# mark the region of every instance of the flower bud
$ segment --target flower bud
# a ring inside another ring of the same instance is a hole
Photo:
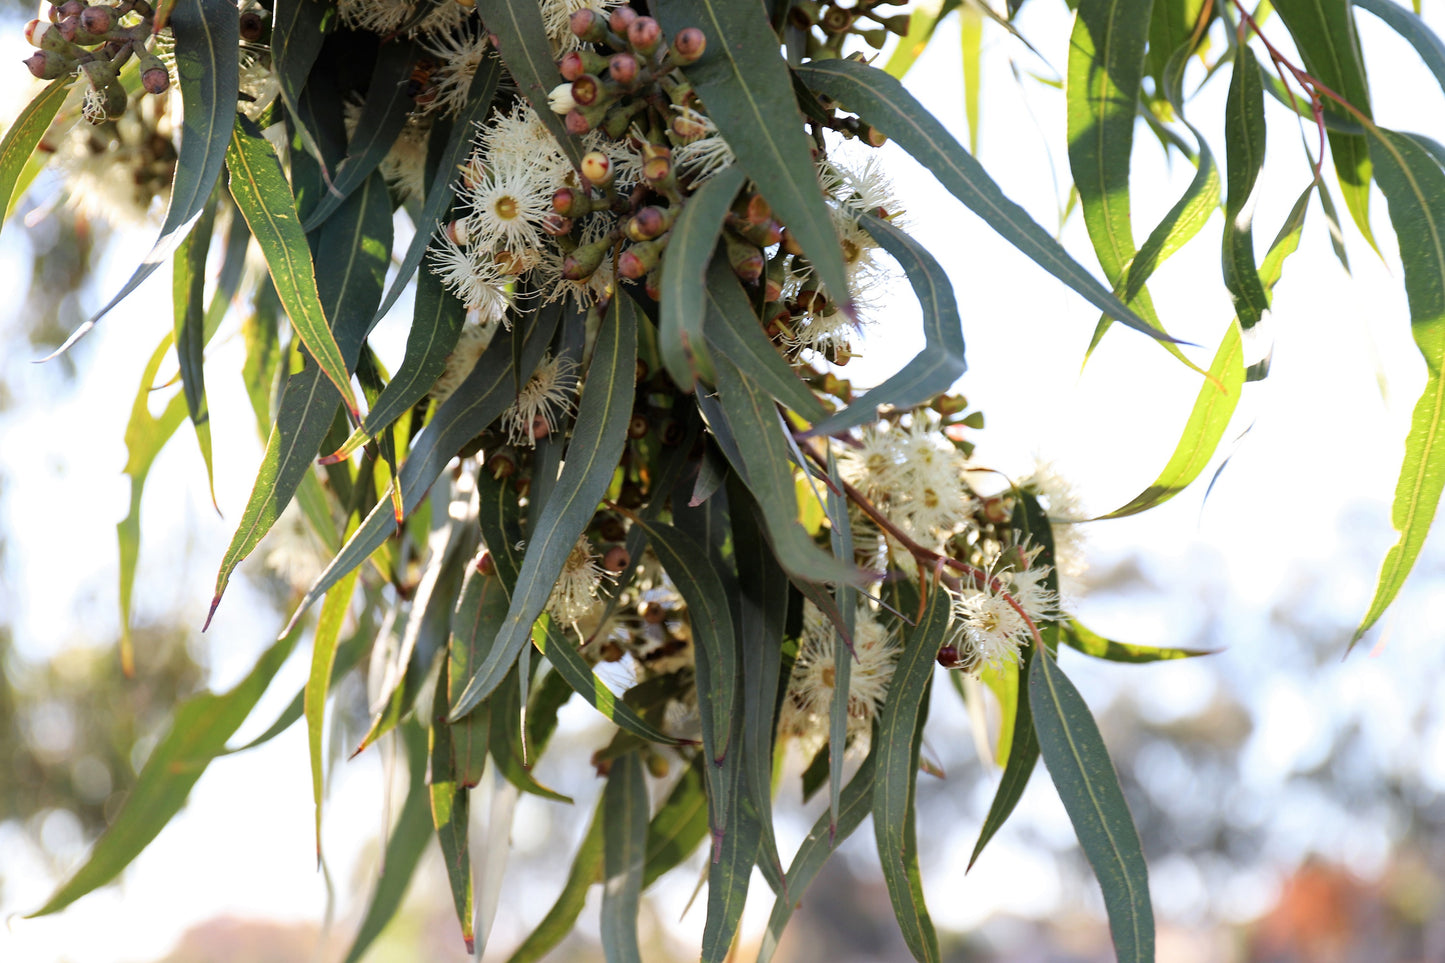
[[[599,151],[590,151],[582,157],[581,166],[581,174],[589,183],[600,186],[604,186],[612,182],[614,175],[613,166],[607,155]]]
[[[886,30],[899,36],[906,36],[909,31],[911,23],[911,17],[907,14],[902,14],[891,17],[885,18],[881,22]]]
[[[593,129],[605,116],[607,111],[607,105],[603,103],[588,107],[580,105],[567,113],[564,118],[564,125],[569,134],[576,136],[581,136]]]
[[[728,232],[723,233],[725,251],[730,265],[738,278],[746,283],[754,283],[763,276],[766,266],[761,250]]]
[[[573,219],[554,212],[543,217],[540,225],[544,233],[556,237],[560,237],[570,234],[574,225]]]
[[[630,566],[631,558],[625,547],[616,544],[603,555],[602,564],[606,570],[615,574],[619,574]]]
[[[142,85],[147,92],[153,95],[163,94],[169,87],[169,74],[165,66],[150,66],[143,70],[141,76]]]
[[[612,56],[608,61],[608,72],[610,79],[624,86],[630,86],[636,81],[639,68],[638,60],[630,53],[619,53]]]
[[[787,253],[796,256],[803,256],[803,251],[793,234],[785,229],[781,241],[783,250]]]
[[[239,22],[239,31],[242,39],[249,42],[256,42],[263,41],[267,34],[267,19],[262,10],[252,9],[241,14]]]
[[[617,267],[618,274],[632,280],[640,280],[658,265],[667,240],[667,234],[656,239],[634,244],[619,255]]]
[[[93,35],[103,35],[108,33],[115,24],[116,19],[114,7],[102,4],[97,4],[86,8],[79,16],[78,20],[81,30]]]
[[[602,513],[597,516],[596,523],[596,531],[602,540],[608,542],[620,542],[626,538],[627,530],[620,518],[610,513]]]
[[[590,50],[571,51],[563,56],[558,64],[561,74],[565,80],[572,81],[585,74],[599,74],[608,67],[608,59]]]
[[[639,439],[647,435],[650,429],[650,425],[646,417],[640,414],[634,414],[631,418],[628,425],[627,434],[629,438],[634,440]]]
[[[517,464],[516,451],[508,447],[503,447],[494,452],[487,458],[485,463],[489,468],[494,479],[499,480],[512,476],[516,472]]]
[[[570,188],[561,188],[555,192],[552,198],[552,205],[555,212],[569,218],[576,218],[592,212],[591,200],[585,192]]]
[[[476,570],[480,575],[489,576],[495,574],[496,570],[495,561],[491,553],[484,549],[474,564]]]
[[[610,236],[586,245],[581,245],[564,258],[561,273],[566,280],[583,281],[591,277],[601,265],[614,241]]]
[[[97,91],[102,91],[117,81],[118,73],[115,67],[107,61],[96,59],[81,64],[81,69],[91,87]]]
[[[830,5],[823,13],[819,21],[819,25],[825,33],[836,34],[846,32],[854,23],[856,16],[854,12]]]
[[[557,114],[564,115],[577,108],[577,104],[573,97],[571,84],[564,82],[551,90],[548,96],[548,104],[551,111]]]
[[[640,209],[625,223],[624,232],[629,239],[635,242],[651,240],[660,236],[671,228],[676,216],[676,208],[662,208],[650,205]]]
[[[56,29],[52,24],[37,19],[33,19],[26,24],[24,31],[24,37],[26,42],[37,48],[42,48],[45,36]]]
[[[729,211],[724,221],[728,228],[749,242],[759,247],[769,247],[780,242],[782,233],[782,226],[770,218],[754,223]]]
[[[59,5],[57,9],[57,20],[73,16],[77,17],[87,8],[87,4],[82,0],[65,0],[65,2]]]
[[[459,247],[464,247],[469,243],[470,235],[465,218],[459,218],[443,224],[442,231],[446,238]]]
[[[886,44],[888,36],[888,31],[878,28],[858,32],[858,35],[870,46],[876,50],[880,49]]]
[[[642,152],[644,160],[642,171],[643,179],[650,183],[657,184],[671,180],[673,176],[673,167],[670,149],[662,146],[645,144]]]
[[[22,61],[36,78],[44,80],[51,80],[61,76],[67,72],[67,63],[61,55],[51,51],[37,50],[34,54]]]
[[[649,774],[655,779],[664,779],[670,771],[670,761],[660,753],[648,753],[646,760],[646,767]]]
[[[571,85],[571,96],[577,107],[587,107],[596,104],[602,95],[602,83],[595,75],[583,74],[574,80]]]
[[[649,58],[655,53],[661,41],[662,33],[660,26],[654,18],[644,16],[635,18],[627,27],[627,40],[633,51]]]
[[[607,27],[603,17],[594,10],[584,8],[573,13],[569,20],[569,28],[574,35],[583,41],[589,43],[598,43],[605,40]]]
[[[535,441],[545,439],[550,433],[551,429],[546,417],[539,413],[533,417],[529,432],[530,437]]]
[[[612,32],[621,37],[625,37],[631,23],[638,18],[637,12],[629,6],[622,6],[614,9],[610,14],[609,23]]]
[[[687,65],[695,62],[704,54],[706,47],[706,35],[699,29],[695,27],[688,27],[678,32],[673,41],[671,49],[671,56],[674,63],[681,65]]]

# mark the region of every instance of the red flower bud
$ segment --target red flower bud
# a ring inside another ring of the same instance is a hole
[[[631,23],[638,18],[637,12],[629,6],[622,6],[613,10],[610,16],[609,24],[613,33],[625,37]]]
[[[559,71],[565,81],[575,81],[587,72],[580,53],[576,51],[571,51],[564,55],[559,62]],[[587,13],[593,13],[589,10],[580,12]]]
[[[66,64],[63,57],[51,51],[38,50],[28,58],[22,61],[36,78],[44,80],[52,80],[66,73]]]
[[[637,17],[627,27],[627,41],[634,51],[643,55],[649,57],[656,51],[661,41],[662,31],[657,21],[650,17]]]
[[[79,25],[82,30],[94,35],[102,35],[108,33],[112,28],[115,22],[115,9],[102,3],[86,8],[79,16]]]
[[[567,132],[575,136],[586,134],[593,127],[588,119],[578,109],[574,109],[565,114],[564,125]]]
[[[617,545],[609,549],[603,556],[602,564],[605,569],[615,574],[620,573],[630,566],[631,560],[630,555],[623,546]]]
[[[141,77],[143,87],[149,94],[158,95],[163,93],[169,88],[169,72],[163,67],[152,67],[143,71]]]
[[[591,151],[583,156],[581,164],[581,173],[588,182],[598,185],[610,184],[614,175],[610,159],[603,153],[599,151]]]
[[[614,81],[625,86],[631,85],[636,79],[639,68],[637,59],[629,53],[619,53],[612,56],[608,62],[609,77]]]
[[[674,61],[679,64],[685,65],[693,63],[702,56],[706,48],[706,36],[701,30],[695,27],[688,27],[678,32],[673,41],[672,48],[672,53]]]
[[[572,14],[569,20],[569,28],[574,35],[585,42],[596,43],[603,41],[606,35],[606,27],[603,17],[595,11],[590,9],[582,9]]]
[[[256,10],[249,10],[240,15],[239,26],[239,31],[242,39],[251,42],[261,41],[265,37],[266,31],[266,18]]]

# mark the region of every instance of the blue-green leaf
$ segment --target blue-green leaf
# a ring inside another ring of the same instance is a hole
[[[1077,620],[1071,618],[1059,623],[1060,639],[1072,648],[1099,659],[1124,663],[1143,663],[1190,658],[1214,654],[1218,650],[1146,646],[1118,642],[1101,636],[1089,629]]]
[[[1252,232],[1256,182],[1263,165],[1266,143],[1266,133],[1260,68],[1250,48],[1242,43],[1236,50],[1234,68],[1225,108],[1227,188],[1223,237],[1223,278],[1232,296],[1241,326],[1247,330],[1257,323],[1269,304],[1269,296],[1259,276],[1255,262]]]
[[[553,58],[551,44],[544,27],[540,6],[532,3],[519,3],[508,0],[478,0],[477,10],[487,29],[498,37],[498,51],[519,91],[528,101],[576,168],[580,166],[583,151],[579,141],[567,132],[561,117],[551,109],[548,99],[551,90],[563,81]]]
[[[658,346],[662,360],[674,382],[684,390],[692,390],[695,374],[712,384],[715,378],[703,335],[706,300],[706,274],[728,208],[745,179],[741,168],[729,167],[704,183],[683,206],[672,229],[661,268]]]
[[[649,815],[648,796],[642,760],[637,752],[631,752],[613,761],[606,786],[603,792],[602,815],[606,825],[603,843],[604,855],[604,873],[600,936],[606,960],[610,963],[640,963],[641,958],[637,940],[637,927]]]
[[[10,125],[0,143],[0,224],[4,215],[9,210],[22,174],[51,121],[68,95],[73,78],[61,77],[53,81],[31,100]]]

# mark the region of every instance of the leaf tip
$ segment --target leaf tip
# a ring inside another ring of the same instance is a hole
[[[222,592],[218,591],[213,597],[206,617],[203,623],[202,632],[205,632],[208,628],[220,603],[222,596]],[[283,631],[282,636],[286,634]]]

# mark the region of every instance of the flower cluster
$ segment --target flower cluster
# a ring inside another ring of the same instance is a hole
[[[88,4],[85,0],[69,0],[48,7],[48,21],[31,20],[24,29],[25,39],[38,51],[24,62],[34,77],[49,80],[81,73],[87,82],[82,114],[93,125],[124,115],[131,98],[120,80],[120,70],[138,55],[142,88],[148,94],[159,95],[170,89],[170,71],[158,53],[153,28],[154,10],[146,0],[121,0],[117,3]]]
[[[797,739],[805,757],[810,757],[826,743],[830,726],[830,714],[837,687],[836,664],[839,630],[810,602],[805,604],[802,632],[778,722],[779,735]],[[856,611],[847,692],[848,740],[856,749],[865,745],[874,720],[885,699],[899,651],[896,639],[867,605],[859,605]]]

